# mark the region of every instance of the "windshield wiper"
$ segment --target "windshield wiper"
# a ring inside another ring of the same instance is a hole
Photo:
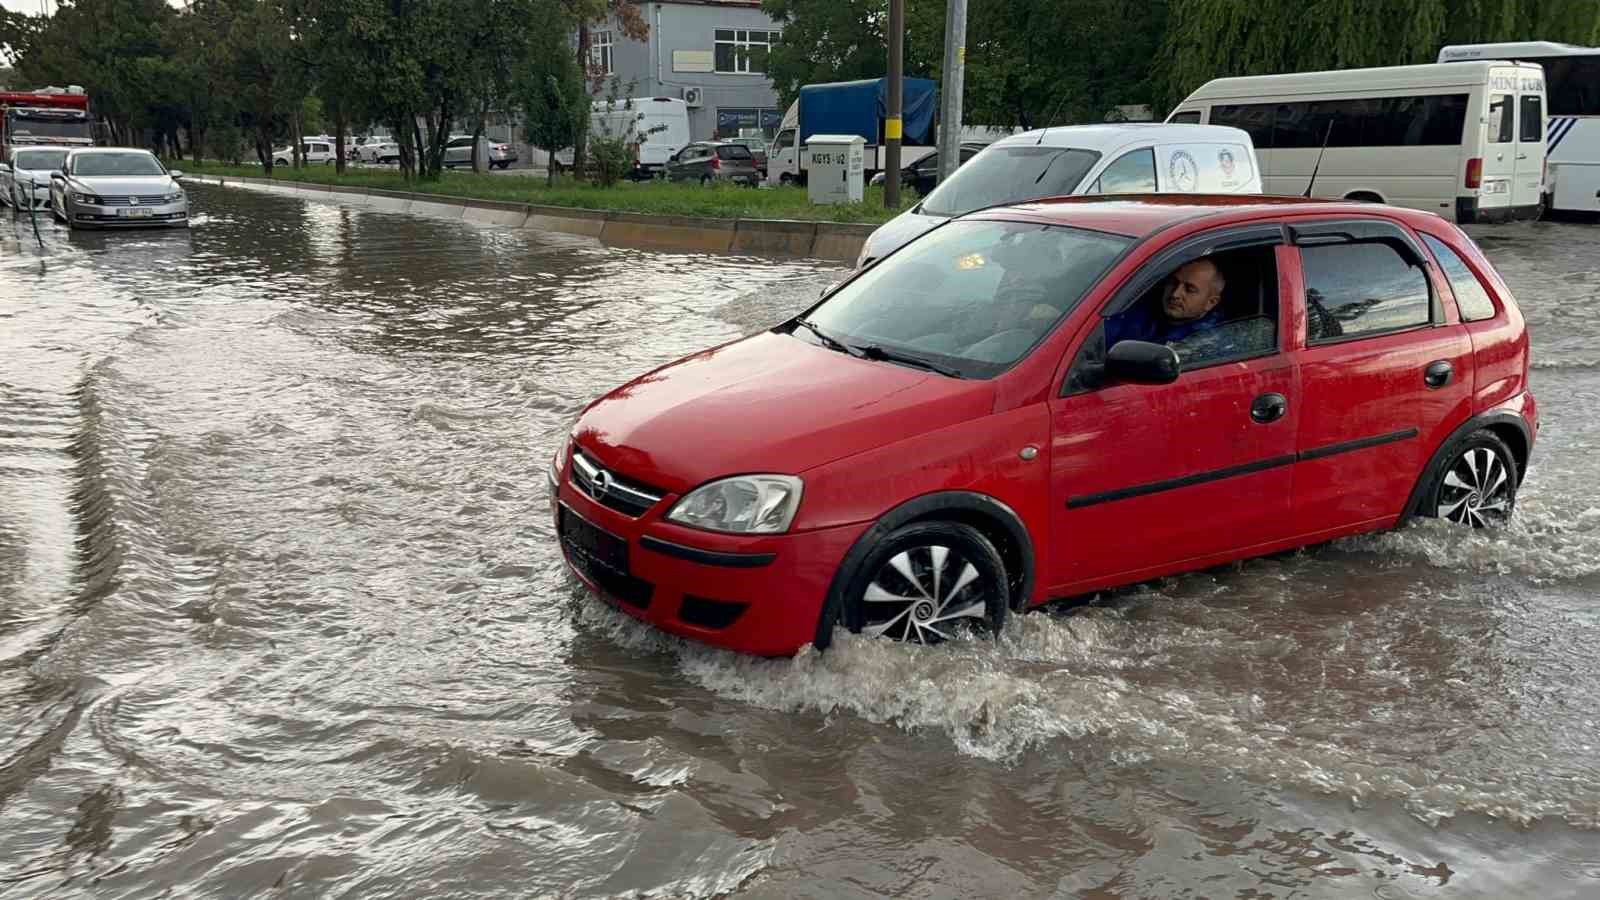
[[[865,345],[853,348],[863,358],[904,364],[923,369],[948,377],[959,379],[963,377],[958,370],[915,356],[890,350],[878,345]]]
[[[815,335],[827,349],[855,356],[861,355],[848,345],[830,336],[809,320],[802,318],[795,318],[794,323],[805,328]]]

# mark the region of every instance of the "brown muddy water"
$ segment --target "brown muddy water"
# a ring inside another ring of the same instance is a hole
[[[1532,326],[1545,426],[1512,529],[1480,535],[1432,523],[1146,585],[1013,621],[1004,639],[923,649],[849,638],[829,653],[768,662],[664,639],[609,610],[565,575],[546,513],[544,467],[571,418],[593,396],[648,367],[779,320],[841,274],[831,263],[613,250],[584,239],[369,212],[282,196],[198,187],[191,232],[87,234],[0,224],[0,894],[20,896],[1093,897],[1600,897],[1600,225],[1544,224],[1474,230],[1516,289]]]

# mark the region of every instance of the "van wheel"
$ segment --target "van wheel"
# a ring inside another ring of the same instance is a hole
[[[789,173],[781,173],[779,181],[781,185],[791,185],[795,183],[794,177]]]
[[[1435,474],[1435,481],[1427,495],[1426,514],[1476,528],[1501,527],[1508,522],[1513,511],[1520,478],[1515,458],[1503,439],[1487,428],[1470,433],[1440,456],[1445,461]]]
[[[931,644],[954,638],[962,630],[973,630],[993,636],[1001,632],[1008,614],[1008,583],[1004,564],[997,550],[985,536],[969,526],[947,521],[915,522],[892,532],[868,553],[844,593],[843,623],[852,632],[911,643]]]

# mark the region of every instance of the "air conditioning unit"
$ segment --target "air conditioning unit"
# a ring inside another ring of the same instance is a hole
[[[703,106],[703,88],[697,87],[685,87],[682,92],[683,99],[688,107],[693,108],[699,108]]]

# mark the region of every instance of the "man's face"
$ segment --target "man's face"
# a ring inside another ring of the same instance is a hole
[[[1214,264],[1207,260],[1197,260],[1181,267],[1171,276],[1163,310],[1169,319],[1181,322],[1200,318],[1215,308],[1219,301],[1221,287]]]

